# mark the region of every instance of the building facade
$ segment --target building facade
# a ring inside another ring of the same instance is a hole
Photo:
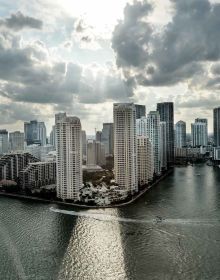
[[[186,147],[186,123],[183,121],[178,121],[175,125],[175,147],[180,148]]]
[[[46,145],[46,127],[44,122],[39,122],[36,120],[32,120],[34,121],[26,122],[24,124],[24,133],[25,141],[27,145],[37,144],[42,145]]]
[[[23,151],[24,149],[24,133],[23,133],[19,131],[14,131],[16,132],[9,133],[9,150],[13,152],[19,151]]]
[[[165,102],[163,103],[158,103],[157,106],[157,110],[159,113],[160,117],[160,121],[166,122],[166,128],[167,146],[167,160],[170,166],[174,161],[174,107],[173,102]]]
[[[75,117],[68,117],[65,113],[61,113],[56,115],[56,140],[57,162],[57,196],[62,199],[70,199],[75,201],[79,201],[79,190],[82,186],[82,148],[81,123],[79,118]]]
[[[128,192],[134,192],[138,190],[137,169],[137,155],[136,132],[136,111],[134,103],[116,103],[113,108],[114,124],[114,166],[115,180],[117,184]]]
[[[109,155],[113,156],[114,152],[114,136],[113,127],[113,123],[103,123],[103,126],[101,139],[101,143],[103,143],[105,147],[105,152],[106,156],[110,156]]]
[[[220,107],[213,109],[213,122],[214,138],[214,143],[215,147],[220,147]]]
[[[207,123],[203,122],[196,122],[195,120],[195,123],[191,124],[191,128],[192,142],[192,146],[194,147],[207,146],[208,142],[208,136]]]
[[[166,126],[166,122],[160,122],[160,146],[161,162],[161,169],[163,170],[167,170],[167,144],[166,140],[167,142],[167,137],[166,135],[167,131]]]
[[[136,114],[136,119],[139,119],[146,116],[146,109],[145,105],[141,105],[135,104]]]
[[[138,185],[141,186],[147,185],[149,183],[153,180],[154,172],[153,152],[152,146],[150,140],[145,136],[137,136],[137,153],[138,173]]]
[[[9,147],[8,132],[7,130],[3,129],[4,130],[0,130],[0,155],[2,155],[6,153],[8,153]]]

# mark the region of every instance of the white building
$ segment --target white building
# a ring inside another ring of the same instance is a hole
[[[138,173],[138,183],[140,186],[145,185],[152,181],[153,179],[154,171],[153,152],[152,146],[150,140],[145,136],[137,136],[137,153]]]
[[[57,196],[62,199],[70,199],[75,201],[79,200],[79,190],[82,186],[82,152],[81,123],[79,118],[75,117],[67,117],[65,113],[55,115],[56,123],[56,140],[57,162]]]
[[[175,147],[178,148],[182,148],[186,146],[186,123],[183,121],[178,121],[175,125]]]
[[[160,116],[158,111],[152,111],[146,116],[148,117],[142,117],[141,119],[137,119],[136,123],[137,127],[137,135],[140,136],[147,136],[149,139],[152,145],[154,158],[154,172],[158,175],[162,174],[161,173],[161,133],[160,120]]]
[[[113,110],[114,118],[114,165],[115,179],[117,184],[129,192],[133,192],[138,190],[137,169],[137,159],[136,152],[137,154],[136,137],[136,111],[134,103],[116,103]]]
[[[193,124],[191,124],[192,143],[193,148],[194,147],[207,146],[208,142],[208,133],[207,122],[203,122],[195,121],[195,123]]]

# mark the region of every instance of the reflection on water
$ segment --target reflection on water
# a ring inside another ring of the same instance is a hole
[[[219,279],[220,271],[219,263],[220,255],[220,170],[203,165],[177,168],[174,173],[149,192],[135,204],[123,208],[79,211],[75,208],[61,209],[55,205],[51,207],[44,204],[33,204],[4,198],[0,198],[0,279],[5,280],[29,279],[46,280],[78,280],[89,279],[93,280],[106,279],[112,280],[129,279],[133,280],[152,279]]]

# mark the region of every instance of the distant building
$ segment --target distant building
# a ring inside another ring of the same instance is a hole
[[[24,149],[24,133],[23,133],[19,131],[14,131],[16,132],[9,133],[9,150],[14,152],[17,151],[23,151]]]
[[[118,185],[122,188],[128,192],[133,192],[138,190],[137,169],[137,155],[136,132],[136,111],[134,103],[116,103],[113,108],[114,122],[114,166],[115,180]]]
[[[104,144],[105,150],[105,152],[106,156],[112,155],[113,157],[114,151],[114,140],[113,127],[113,123],[103,123],[103,126],[101,138],[101,143]]]
[[[4,155],[2,154],[8,153],[9,146],[8,135],[8,131],[4,129],[2,130],[0,130],[0,155]]]
[[[219,147],[220,145],[220,107],[213,109],[213,121],[214,137],[214,143],[215,147]]]
[[[39,122],[36,120],[32,120],[34,121],[26,122],[24,124],[24,129],[25,141],[27,145],[37,144],[42,145],[46,145],[46,127],[44,123],[45,122]]]
[[[174,161],[174,107],[173,102],[166,102],[162,103],[158,103],[157,106],[157,110],[159,113],[160,117],[160,121],[165,122],[166,122],[167,148],[167,160],[169,164],[172,164]]]
[[[87,142],[86,131],[82,130],[81,134],[82,140],[82,152],[83,160],[86,160],[87,154]]]
[[[87,166],[93,166],[97,165],[96,156],[96,141],[94,140],[89,139],[87,142]]]
[[[166,126],[166,122],[160,122],[160,146],[161,162],[161,166],[162,170],[166,170],[167,168],[167,138],[166,134],[167,132]]]
[[[214,147],[213,154],[213,160],[216,161],[220,162],[220,147]]]
[[[150,140],[145,136],[137,136],[137,153],[138,173],[138,186],[142,186],[147,184],[153,180],[154,171],[153,152],[152,146]]]
[[[54,124],[52,127],[52,129],[50,135],[50,142],[49,140],[50,144],[51,145],[56,149],[56,129]]]
[[[183,121],[178,121],[175,126],[175,146],[178,148],[186,147],[186,123]]]
[[[38,159],[27,153],[10,153],[12,154],[7,154],[1,157],[0,160],[0,181],[5,179],[6,180],[15,180],[18,178],[19,172],[25,168],[29,163],[38,161]]]
[[[20,182],[22,189],[38,189],[42,187],[49,186],[56,186],[56,162],[52,161],[50,162],[41,162],[29,163],[19,174]]]
[[[101,142],[102,136],[102,132],[100,131],[96,131],[96,139],[95,140],[99,142]]]
[[[208,135],[207,122],[203,122],[195,121],[195,123],[193,124],[191,124],[192,143],[193,148],[194,147],[207,146],[208,142]]]
[[[136,114],[136,119],[139,119],[146,116],[146,109],[145,105],[141,105],[135,104]]]
[[[81,123],[79,118],[70,116],[69,117],[64,113],[55,115],[56,127],[57,165],[57,196],[62,199],[70,199],[75,201],[79,201],[79,190],[82,186],[82,148],[81,127]]]

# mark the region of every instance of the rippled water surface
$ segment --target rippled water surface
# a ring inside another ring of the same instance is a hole
[[[176,168],[173,174],[168,177],[156,187],[134,204],[121,209],[93,210],[84,211],[74,208],[60,208],[56,205],[36,204],[13,200],[0,197],[0,280],[9,280],[25,279],[36,280],[85,280],[102,280],[129,279],[133,280],[158,279],[220,279],[220,169],[214,169],[205,165]],[[163,217],[161,221],[156,216]]]

